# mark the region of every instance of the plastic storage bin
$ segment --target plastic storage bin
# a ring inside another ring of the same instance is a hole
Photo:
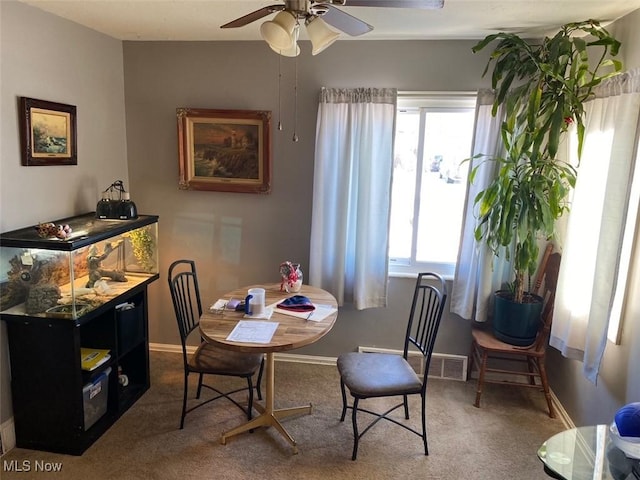
[[[111,373],[111,367],[109,367],[91,382],[83,387],[84,424],[85,431],[95,424],[107,411],[108,387],[109,374]]]

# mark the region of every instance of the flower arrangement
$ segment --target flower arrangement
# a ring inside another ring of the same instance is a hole
[[[280,291],[297,292],[301,289],[302,283],[302,273],[300,269],[300,264],[287,261],[280,263],[280,274],[282,279],[280,287]]]

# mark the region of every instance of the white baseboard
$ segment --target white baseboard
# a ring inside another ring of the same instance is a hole
[[[303,363],[321,365],[331,365],[335,366],[337,362],[337,357],[331,357],[308,355],[293,354],[279,353],[274,354],[274,360],[277,361],[297,363]]]
[[[552,390],[550,390],[551,400],[555,410],[558,417],[562,422],[564,426],[568,429],[576,428],[576,426],[563,406],[560,401]]]
[[[308,355],[281,353],[276,353],[273,360],[277,361],[312,364],[323,365],[336,365],[337,359],[336,357],[331,357]],[[182,347],[179,345],[164,344],[156,343],[150,343],[148,348],[152,351],[156,351],[170,353],[182,353]],[[187,346],[187,352],[191,354],[196,350],[197,346]]]
[[[149,350],[154,351],[170,353],[182,353],[182,347],[179,345],[166,344],[154,343],[149,343]],[[188,346],[187,349],[188,353],[193,353],[197,347],[195,346]]]

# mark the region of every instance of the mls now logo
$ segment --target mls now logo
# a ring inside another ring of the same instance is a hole
[[[33,461],[27,460],[22,461],[14,460],[9,461],[5,460],[3,462],[3,471],[6,472],[58,472],[62,470],[62,462],[47,462],[40,460]]]

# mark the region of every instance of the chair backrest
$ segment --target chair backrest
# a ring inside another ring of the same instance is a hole
[[[531,347],[538,352],[545,352],[548,341],[553,317],[554,304],[561,258],[561,254],[556,252],[548,255],[545,261],[544,268],[539,276],[542,277],[538,286],[543,288],[535,292],[543,298],[543,309],[541,315],[541,324],[536,339]]]
[[[202,308],[197,277],[196,271],[195,262],[191,260],[177,260],[170,265],[168,272],[168,281],[176,318],[178,325],[183,347],[183,351],[186,347],[186,341],[189,335],[199,324],[199,320],[202,314]]]
[[[548,243],[546,247],[539,265],[533,288],[530,291],[537,294],[540,294],[540,289],[542,285],[542,282],[546,273],[546,269],[549,258],[553,250],[553,243]]]
[[[424,377],[423,386],[425,385],[434,346],[445,304],[447,295],[446,283],[442,277],[434,273],[419,273],[416,282],[405,339],[404,350],[404,358],[408,359],[408,353],[412,345],[420,351],[424,358]]]

